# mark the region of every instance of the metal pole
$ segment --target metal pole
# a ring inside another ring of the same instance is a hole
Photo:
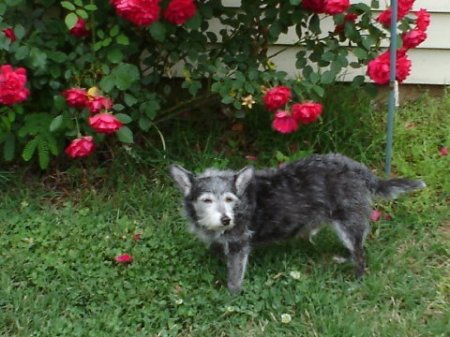
[[[387,131],[386,156],[385,169],[385,175],[388,176],[391,174],[391,168],[393,140],[394,121],[394,117],[396,102],[396,89],[397,91],[396,82],[396,71],[397,49],[397,22],[398,4],[397,0],[391,0],[391,7],[390,48],[390,84],[389,82],[390,89],[388,106]]]

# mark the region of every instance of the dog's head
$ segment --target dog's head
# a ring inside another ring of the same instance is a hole
[[[185,207],[187,214],[196,225],[206,230],[210,231],[221,232],[232,229],[236,224],[237,218],[242,211],[248,208],[247,191],[254,178],[254,170],[250,167],[246,167],[238,172],[209,169],[201,174],[196,175],[179,166],[174,165],[170,167],[170,172],[175,182],[184,195]]]

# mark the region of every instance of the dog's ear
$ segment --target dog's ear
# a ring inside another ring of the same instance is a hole
[[[171,165],[170,168],[170,173],[176,183],[185,196],[189,195],[192,187],[193,175],[191,172],[178,165]]]
[[[249,184],[252,180],[254,176],[254,171],[253,167],[249,166],[245,167],[236,174],[235,181],[235,185],[237,192],[238,195],[242,194],[245,191]]]

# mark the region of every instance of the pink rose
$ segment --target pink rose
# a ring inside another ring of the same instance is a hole
[[[449,151],[447,147],[441,147],[439,150],[439,152],[440,156],[445,157],[443,156],[448,156]]]
[[[415,13],[417,17],[416,21],[416,25],[417,29],[424,31],[426,31],[430,23],[430,15],[427,11],[426,9],[421,9]]]
[[[324,6],[323,11],[327,14],[333,15],[341,13],[345,11],[350,7],[350,3],[349,0],[324,0]]]
[[[3,33],[4,33],[6,37],[10,39],[11,43],[16,41],[16,37],[14,31],[11,27],[9,27],[4,29],[3,28]]]
[[[172,0],[167,7],[164,12],[164,18],[169,22],[176,25],[180,25],[185,23],[195,15],[197,10],[196,6],[193,0]]]
[[[291,92],[290,88],[283,86],[278,86],[273,88],[272,88],[267,91],[263,98],[264,103],[267,109],[272,111],[281,108],[288,103],[291,97]]]
[[[27,80],[26,73],[26,69],[22,68],[17,68],[15,71],[10,64],[0,66],[0,104],[8,105],[12,105],[23,101],[27,99],[29,95],[29,90],[25,87]]]
[[[415,0],[399,0],[398,2],[398,6],[397,21],[398,21],[402,19],[411,11],[413,4]],[[387,8],[387,9],[380,13],[376,20],[377,21],[383,25],[387,27],[389,27],[391,22],[391,16],[392,12],[391,8]]]
[[[276,112],[276,113],[272,123],[272,128],[277,131],[284,134],[291,133],[297,130],[299,126],[297,120],[290,115],[287,111],[280,110]]]
[[[303,0],[301,3],[301,4],[304,8],[309,10],[315,13],[324,13],[324,6],[325,8],[324,0]]]
[[[390,65],[389,52],[387,51],[380,55],[376,58],[370,61],[368,65],[367,72],[368,76],[377,84],[384,85],[389,83],[389,77]],[[397,51],[396,78],[399,82],[405,81],[410,72],[411,66],[411,62],[408,58],[404,49]]]
[[[416,28],[403,34],[402,36],[403,48],[407,49],[411,49],[416,47],[421,44],[424,40],[426,40],[427,36],[426,32],[422,30]]]
[[[77,108],[83,108],[87,106],[88,99],[87,92],[85,89],[79,88],[70,88],[72,89],[68,89],[63,92],[63,96],[64,96],[68,105]]]
[[[139,26],[148,26],[150,25],[159,19],[160,11],[160,0],[110,0],[111,3],[115,9],[117,13],[125,19]]]
[[[96,132],[106,134],[111,134],[117,132],[121,128],[123,124],[113,115],[108,113],[100,113],[89,118],[89,124]]]
[[[89,35],[91,31],[87,30],[85,20],[80,17],[78,17],[78,19],[74,27],[73,27],[69,30],[70,34],[76,37],[81,38]]]
[[[66,154],[72,158],[85,157],[86,157],[92,154],[95,149],[95,145],[92,137],[90,136],[83,136],[85,137],[78,138],[73,140],[65,150]]]
[[[89,96],[88,99],[87,103],[87,107],[91,113],[98,113],[104,110],[110,110],[113,104],[111,99],[107,97],[101,96],[92,96],[94,97]]]
[[[303,124],[308,124],[314,122],[318,119],[321,114],[323,109],[321,103],[309,102],[299,103],[293,104],[292,109],[292,115],[295,120]]]
[[[129,254],[122,254],[115,257],[115,261],[120,264],[128,264],[132,262],[133,261],[133,257]]]

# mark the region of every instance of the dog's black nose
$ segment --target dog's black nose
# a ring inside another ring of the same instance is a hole
[[[228,216],[225,215],[221,217],[221,221],[222,225],[227,226],[230,224],[231,220]]]

